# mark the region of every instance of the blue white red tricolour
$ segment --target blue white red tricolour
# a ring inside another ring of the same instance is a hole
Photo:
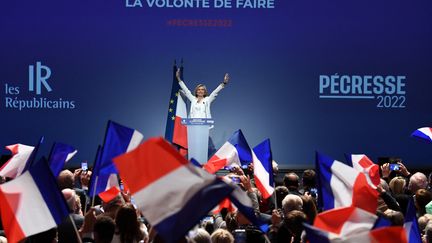
[[[35,147],[21,144],[12,144],[14,145],[10,145],[6,146],[6,149],[10,150],[12,154],[12,156],[0,169],[0,176],[12,178],[14,178],[18,176],[23,172],[27,162]]]
[[[209,160],[204,166],[204,169],[210,173],[216,173],[220,169],[221,169],[225,166],[229,166],[236,165],[240,166],[249,164],[252,160],[252,155],[251,150],[241,130],[236,130],[233,134],[222,146]]]
[[[364,174],[349,166],[341,162],[328,157],[317,152],[316,159],[316,167],[319,187],[318,188],[320,197],[318,199],[319,204],[325,210],[341,207],[354,206],[361,208],[370,212],[375,213],[377,207],[378,193],[368,182]]]
[[[110,188],[113,186],[119,186],[117,176],[118,172],[112,160],[113,158],[136,148],[141,142],[143,138],[142,134],[136,130],[121,125],[112,121],[108,121],[108,123],[103,146],[99,161],[96,161],[94,167],[90,185],[90,195],[93,196]],[[96,178],[97,177],[96,189],[94,191]]]
[[[361,172],[366,175],[366,177],[372,186],[377,186],[380,182],[379,166],[378,165],[374,163],[364,154],[352,154],[350,158],[352,163],[353,168]]]
[[[165,135],[165,139],[170,142],[178,146],[179,149],[183,151],[188,148],[187,139],[187,127],[181,123],[182,118],[187,118],[187,108],[185,100],[181,93],[182,92],[178,81],[176,77],[177,65],[174,65],[173,70],[173,77],[172,86],[169,104],[166,126]],[[180,67],[181,71],[181,75],[183,75],[183,67]],[[180,78],[183,79],[183,77]]]
[[[46,161],[38,161],[37,165],[31,167],[20,176],[10,181],[0,185],[0,208],[2,221],[8,242],[17,242],[24,238],[50,229],[57,226],[67,216],[69,211],[64,198],[57,185],[56,180],[46,162]]]
[[[254,178],[256,185],[258,189],[261,193],[263,198],[266,199],[272,195],[274,191],[274,182],[272,164],[272,155],[271,150],[270,141],[271,140],[267,139],[255,147],[254,147],[252,152],[254,168]]]
[[[200,220],[224,198],[225,198],[233,191],[232,187],[216,177],[193,165],[175,150],[168,142],[161,138],[152,138],[141,144],[137,149],[113,159],[117,168],[121,176],[127,184],[137,205],[147,220],[154,226],[156,230],[166,242],[173,242],[184,236],[190,228],[197,224]]]
[[[411,135],[411,136],[420,138],[425,140],[429,142],[432,142],[432,127],[423,127],[414,131]]]

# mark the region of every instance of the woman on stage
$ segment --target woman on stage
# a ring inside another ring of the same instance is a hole
[[[192,94],[180,77],[180,69],[177,69],[176,76],[177,79],[181,88],[191,103],[189,118],[212,118],[210,108],[211,103],[213,102],[218,94],[227,84],[229,80],[229,74],[227,73],[225,74],[223,82],[209,95],[206,86],[202,84],[198,84],[194,90],[194,94]]]

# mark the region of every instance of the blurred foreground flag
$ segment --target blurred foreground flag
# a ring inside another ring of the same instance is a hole
[[[364,231],[360,233],[353,235],[347,236],[343,236],[332,233],[307,224],[304,224],[305,227],[306,237],[310,243],[369,243],[407,243],[407,238],[402,226],[385,227],[377,229],[370,231]]]
[[[378,217],[376,215],[356,207],[352,206],[329,210],[321,213],[317,215],[314,221],[314,226],[322,230],[327,231],[340,236],[353,236],[364,231],[368,231],[372,229]]]
[[[65,163],[69,161],[77,152],[75,148],[70,145],[57,142],[53,145],[50,155],[48,159],[48,163],[55,177],[59,175],[63,168]]]
[[[190,163],[171,146],[168,142],[161,138],[152,138],[143,143],[134,150],[118,157],[114,158],[114,162],[121,176],[128,186],[137,205],[147,220],[153,225],[160,236],[167,242],[172,242],[176,241],[185,235],[189,229],[195,225],[223,199],[227,197],[233,190],[231,186],[216,177],[195,166]]]
[[[45,160],[41,160],[20,176],[11,181],[0,185],[0,213],[8,242],[17,242],[24,238],[50,229],[57,226],[68,214],[68,208],[62,194],[57,185],[56,179],[51,172]]]
[[[6,146],[6,149],[10,150],[12,154],[12,156],[0,169],[0,176],[12,178],[14,178],[20,175],[24,170],[26,166],[26,164],[32,153],[35,147],[21,144],[12,144],[14,145],[10,145]]]
[[[319,195],[321,195],[318,200],[319,205],[325,210],[341,207],[354,206],[363,209],[372,213],[376,212],[378,196],[378,192],[368,182],[364,174],[349,166],[339,161],[330,158],[322,154],[318,153],[316,155],[316,169],[318,177],[319,191]]]
[[[118,186],[117,170],[113,163],[113,158],[130,151],[136,148],[141,142],[144,136],[139,132],[131,128],[124,126],[112,121],[108,121],[107,128],[100,158],[97,158],[93,170],[93,172],[90,184],[90,196],[94,196],[114,186]],[[96,181],[96,177],[98,178],[96,188],[94,191]]]
[[[414,131],[411,135],[411,136],[420,138],[425,140],[429,142],[432,142],[432,127],[423,127]]]
[[[241,168],[241,165],[246,165],[252,162],[252,155],[251,150],[241,130],[235,131],[228,141],[224,143],[220,149],[214,154],[204,166],[204,169],[210,173],[216,173],[220,169],[221,169],[225,166],[237,165]]]
[[[263,198],[266,199],[270,197],[273,193],[274,189],[274,184],[272,164],[272,156],[270,144],[270,140],[268,139],[253,148],[253,152],[252,154],[253,158],[254,170],[254,179],[257,187],[261,193]]]
[[[373,186],[377,186],[380,182],[379,166],[371,161],[366,155],[362,154],[352,154],[351,156],[351,160],[353,167],[354,168],[359,171],[365,174],[368,180]]]

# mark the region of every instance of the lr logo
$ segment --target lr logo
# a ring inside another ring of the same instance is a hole
[[[39,95],[41,94],[41,86],[43,83],[43,85],[49,93],[50,91],[51,93],[52,89],[48,83],[47,81],[51,75],[51,69],[47,66],[41,64],[41,62],[36,62],[36,71],[34,65],[29,65],[29,91],[34,91],[34,86],[36,86],[36,94]],[[44,71],[44,74],[41,73]]]

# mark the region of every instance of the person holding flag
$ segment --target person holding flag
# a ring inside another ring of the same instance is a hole
[[[223,82],[209,95],[206,86],[203,84],[199,84],[195,87],[193,95],[187,87],[184,82],[181,78],[181,74],[180,69],[177,69],[176,76],[177,79],[181,88],[191,103],[189,115],[190,118],[212,118],[210,110],[210,105],[215,99],[218,94],[228,83],[230,78],[228,73],[225,74]]]

